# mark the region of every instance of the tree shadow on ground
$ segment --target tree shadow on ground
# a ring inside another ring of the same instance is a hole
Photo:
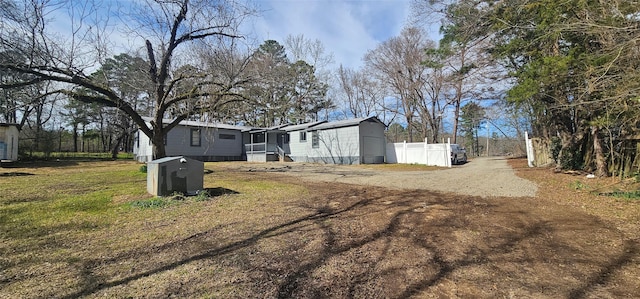
[[[217,197],[225,195],[240,194],[237,191],[221,187],[216,187],[214,188],[206,188],[202,191],[204,191],[208,193],[210,197]]]
[[[575,299],[587,297],[590,291],[600,286],[605,286],[613,280],[616,272],[630,265],[637,259],[640,254],[640,252],[637,241],[626,240],[621,254],[616,256],[612,256],[612,259],[608,262],[602,265],[598,270],[594,272],[578,287],[570,291],[568,298]]]
[[[83,161],[67,160],[60,160],[58,161],[54,160],[49,161],[23,161],[15,162],[7,166],[3,166],[3,168],[9,168],[7,169],[16,168],[50,168],[65,167],[76,166],[80,164],[78,163]],[[95,162],[95,160],[91,160],[89,161],[84,161],[85,162]]]
[[[579,227],[596,227],[600,236],[613,243],[619,236],[616,232],[593,217],[560,210],[540,215],[527,208],[533,203],[508,199],[489,199],[465,197],[422,190],[404,191],[326,183],[306,184],[312,194],[300,200],[297,207],[308,213],[293,217],[262,229],[235,232],[240,238],[226,238],[222,233],[236,228],[234,223],[220,225],[179,240],[144,250],[132,250],[111,258],[99,258],[83,262],[81,289],[64,297],[69,298],[91,295],[103,290],[127,284],[146,277],[169,271],[193,262],[208,260],[243,273],[251,273],[251,283],[243,285],[246,293],[261,297],[294,298],[340,297],[365,298],[370,297],[403,298],[427,294],[449,297],[499,297],[510,296],[583,297],[596,287],[609,284],[611,274],[631,264],[638,256],[637,243],[629,241],[621,248],[611,248],[583,240],[573,240],[567,236],[588,233]],[[121,278],[109,280],[98,272],[104,267],[176,250],[189,253],[183,257],[152,263]],[[232,253],[233,261],[227,261]]]
[[[0,177],[6,177],[23,176],[31,176],[35,174],[24,172],[2,172],[4,173],[0,173]]]
[[[263,230],[247,238],[213,249],[182,259],[164,264],[164,265],[134,274],[127,277],[109,282],[100,279],[94,275],[94,269],[105,264],[105,260],[97,260],[85,262],[84,277],[85,287],[81,290],[62,298],[75,298],[92,294],[104,289],[125,284],[138,279],[166,271],[174,269],[180,266],[194,261],[218,257],[248,247],[265,238],[272,238],[293,232],[303,223],[320,219],[325,219],[345,212],[367,204],[368,200],[357,202],[346,208],[332,213],[324,213],[320,212],[307,215]],[[216,227],[209,231],[197,233],[182,240],[166,246],[162,246],[153,249],[166,250],[168,249],[175,250],[176,246],[181,247],[191,244],[196,243],[203,238],[213,235],[221,227]],[[141,252],[135,251],[122,255],[116,259],[111,259],[106,263],[120,263],[124,259],[136,258],[141,256]]]

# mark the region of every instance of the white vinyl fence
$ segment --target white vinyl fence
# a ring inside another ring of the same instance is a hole
[[[451,160],[450,156],[451,150],[450,142],[438,144],[428,144],[426,141],[422,143],[407,143],[406,141],[402,143],[388,143],[386,149],[387,159],[387,163],[412,164],[421,164],[433,166],[451,167]]]
[[[535,156],[532,141],[529,137],[528,134],[529,133],[525,131],[525,139],[527,158],[529,168],[530,167],[534,167],[534,164]]]

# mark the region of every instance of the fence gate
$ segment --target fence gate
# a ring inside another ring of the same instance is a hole
[[[412,164],[420,164],[434,166],[451,167],[451,160],[450,156],[451,150],[450,142],[439,144],[428,144],[426,138],[424,143],[407,143],[406,141],[402,143],[388,143],[386,150],[387,163]]]
[[[550,145],[548,140],[540,138],[529,138],[528,132],[525,132],[525,138],[527,155],[528,165],[530,167],[537,167],[549,165],[555,162],[551,154]]]

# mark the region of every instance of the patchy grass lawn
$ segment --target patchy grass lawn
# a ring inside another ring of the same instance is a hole
[[[170,199],[162,204],[134,204],[154,201],[146,193],[146,175],[139,171],[140,164],[129,162],[62,163],[0,170],[0,298],[23,298],[131,297],[138,298],[179,297],[229,298],[265,297],[270,298],[312,297],[401,298],[413,297],[627,298],[640,296],[640,253],[637,236],[638,201],[607,198],[603,200],[589,192],[577,193],[564,175],[552,175],[549,170],[529,170],[514,161],[521,176],[540,182],[542,191],[538,198],[483,198],[414,190],[401,191],[345,184],[307,182],[275,173],[230,171],[215,163],[206,163],[205,187],[213,194],[208,200]]]

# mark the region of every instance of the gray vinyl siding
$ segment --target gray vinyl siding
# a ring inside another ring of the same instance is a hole
[[[300,131],[294,131],[290,132],[290,156],[294,162],[312,162],[334,164],[359,164],[359,130],[357,125],[351,127],[346,127],[322,130],[312,130],[307,132],[306,141],[300,141]],[[312,143],[312,135],[316,133],[319,135],[319,144],[318,148],[313,148]]]
[[[308,162],[308,153],[311,148],[311,133],[307,131],[307,141],[300,141],[300,131],[289,131],[290,137],[290,141],[288,145],[290,154],[289,155],[293,161],[298,162]]]
[[[323,130],[319,130],[319,148],[312,148],[310,155],[314,162],[320,162],[334,164],[358,164],[360,160],[359,157],[360,153],[359,126],[353,126],[351,127],[345,127]]]
[[[173,156],[180,155],[196,157],[212,157],[216,156],[227,157],[236,156],[238,157],[242,155],[242,135],[240,131],[231,130],[206,127],[190,127],[178,126],[168,132],[167,138],[166,151],[168,156]],[[201,133],[200,146],[191,146],[191,129],[199,129]],[[235,136],[235,140],[218,138],[219,134],[226,134]]]
[[[316,130],[312,128],[308,129],[306,141],[300,141],[300,131],[290,131],[290,157],[297,162],[311,162],[335,164],[383,163],[385,152],[384,125],[375,121],[363,121],[362,123],[336,128],[327,128]],[[319,144],[318,148],[313,148],[312,144],[313,136],[317,132],[319,135]]]
[[[178,125],[167,133],[165,149],[167,156],[185,156],[204,161],[214,161],[241,160],[243,157],[243,135],[240,130],[225,129],[212,127],[204,127],[182,126]],[[140,131],[138,131],[139,136],[134,147],[134,155],[136,160],[143,162],[147,162],[152,160],[152,147],[147,136]],[[200,146],[191,146],[191,129],[200,129],[201,135]],[[219,139],[219,134],[233,135],[236,139]]]

